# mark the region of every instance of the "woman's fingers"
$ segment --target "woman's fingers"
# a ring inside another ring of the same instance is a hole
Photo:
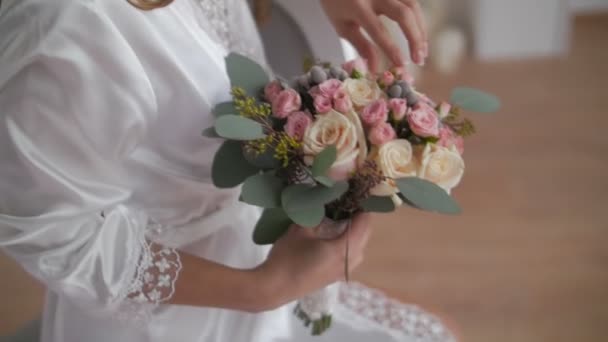
[[[370,220],[371,222],[371,215],[367,213],[362,214],[358,214],[353,220],[348,238],[350,239],[351,249],[358,253],[362,252],[366,246],[371,235]]]
[[[394,66],[403,66],[403,57],[401,51],[395,43],[377,13],[370,9],[362,9],[361,16],[361,24],[371,38],[384,52]],[[373,67],[378,67],[375,63]]]
[[[401,29],[407,38],[411,55],[411,59],[418,65],[423,65],[426,57],[425,45],[425,41],[423,37],[423,33],[420,28],[416,16],[413,9],[404,3],[406,0],[389,0],[383,1],[383,5],[380,9],[381,13],[398,23]],[[413,3],[418,4],[414,0]]]
[[[343,25],[339,28],[338,33],[341,37],[349,41],[363,58],[367,59],[371,69],[372,69],[372,73],[376,71],[376,66],[378,62],[378,56],[375,45],[364,36],[359,26],[355,24],[346,24],[348,25]]]
[[[399,0],[408,6],[413,12],[415,16],[418,27],[422,35],[422,40],[423,38],[424,43],[428,42],[428,37],[426,21],[424,13],[418,1],[414,0]]]
[[[424,47],[424,53],[428,58],[429,52],[429,39],[428,34],[426,30],[426,20],[423,12],[419,2],[415,0],[400,0],[407,5],[414,11],[414,15],[416,18],[416,22],[418,23],[418,27],[422,36],[423,43]]]

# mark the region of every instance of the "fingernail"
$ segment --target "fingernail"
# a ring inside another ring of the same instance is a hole
[[[427,58],[429,54],[429,46],[428,42],[425,42],[424,45],[423,49],[424,49],[425,58]]]
[[[420,66],[424,66],[425,62],[425,55],[423,50],[418,50],[417,53],[416,58],[417,56],[416,64]]]

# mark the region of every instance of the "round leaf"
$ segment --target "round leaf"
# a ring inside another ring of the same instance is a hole
[[[214,157],[212,168],[212,176],[213,184],[219,188],[230,188],[238,186],[250,176],[259,172],[259,169],[247,162],[243,155],[241,143],[237,141],[225,141],[216,153]]]
[[[243,202],[265,208],[276,208],[281,206],[281,194],[284,187],[282,180],[278,178],[271,172],[263,174],[258,174],[251,176],[244,182],[241,194]]]
[[[393,212],[396,208],[394,203],[391,197],[379,196],[371,196],[361,202],[361,205],[365,211],[370,212],[375,212],[384,213]]]
[[[263,128],[261,124],[251,119],[236,115],[225,115],[216,119],[215,125],[215,129],[218,135],[226,139],[239,140],[254,140],[264,138]]]
[[[326,187],[330,187],[334,186],[335,183],[336,182],[326,176],[318,176],[314,178],[314,179],[321,184]]]
[[[400,178],[396,180],[397,185],[403,196],[416,207],[423,210],[439,212],[445,214],[458,214],[462,211],[455,201],[444,189],[433,183],[417,177]]]
[[[219,117],[225,115],[235,115],[239,113],[235,106],[234,102],[224,102],[215,106],[213,110],[213,115],[214,113],[215,117]]]
[[[332,187],[316,186],[301,184],[292,185],[284,189],[282,195],[282,199],[281,199],[283,207],[286,211],[300,211],[321,207],[337,199],[345,193],[348,189],[348,183],[344,181],[335,183]]]
[[[336,147],[332,145],[327,147],[317,155],[314,159],[314,161],[311,169],[313,177],[325,176],[327,172],[331,167],[336,160],[337,156],[337,151]]]
[[[242,87],[247,93],[250,96],[258,97],[264,87],[270,80],[265,70],[258,64],[254,61],[242,55],[236,53],[232,53],[226,57],[226,62],[227,72],[233,87]]]
[[[209,127],[204,130],[203,130],[202,134],[204,137],[211,138],[220,138],[220,137],[215,130],[215,127]]]
[[[312,207],[302,210],[295,210],[284,209],[289,218],[295,223],[303,227],[308,228],[313,228],[319,225],[322,221],[325,216],[325,210],[324,206],[320,206],[316,207]]]
[[[286,233],[292,223],[293,223],[282,209],[278,208],[274,209],[265,209],[255,227],[253,235],[253,239],[256,244],[263,245],[272,244],[276,242],[282,235]]]
[[[455,105],[465,110],[483,113],[487,113],[496,112],[500,107],[500,100],[494,95],[473,88],[461,87],[453,90],[450,102]]]
[[[281,162],[275,158],[275,151],[273,147],[268,147],[264,153],[258,154],[253,151],[244,151],[245,158],[253,165],[261,169],[265,169],[266,170],[279,168],[281,166]]]

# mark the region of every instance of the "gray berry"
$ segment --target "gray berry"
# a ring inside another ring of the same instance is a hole
[[[339,77],[338,77],[340,81],[342,81],[346,80],[349,76],[349,74],[344,70],[342,70],[339,75]]]
[[[390,98],[400,98],[402,95],[402,87],[397,84],[393,84],[388,90],[388,94]]]
[[[419,99],[417,95],[412,91],[411,91],[405,96],[408,106],[414,106],[418,103]]]
[[[318,66],[313,66],[310,71],[311,78],[312,82],[318,84],[322,83],[327,80],[327,75],[325,71],[322,67]]]
[[[308,76],[306,75],[302,75],[297,78],[297,82],[299,86],[305,89],[308,89],[310,86],[310,81]]]
[[[412,91],[410,86],[406,81],[402,80],[400,81],[397,82],[397,83],[401,88],[402,90],[401,97],[404,97]]]
[[[337,66],[333,66],[329,69],[330,75],[333,78],[339,78],[340,75],[343,70],[339,67]]]

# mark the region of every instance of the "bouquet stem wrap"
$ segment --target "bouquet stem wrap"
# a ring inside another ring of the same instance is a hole
[[[333,306],[338,302],[339,290],[339,284],[335,283],[309,294],[299,300],[294,312],[299,319],[302,320],[306,327],[311,326],[313,335],[320,335],[331,327]],[[326,217],[321,224],[314,229],[315,236],[320,239],[325,239],[330,240],[340,238],[349,228],[351,223],[350,219],[336,221]],[[345,253],[348,253],[348,247],[345,245]],[[346,255],[345,264],[348,259],[348,255]],[[345,268],[347,273],[347,264]]]

